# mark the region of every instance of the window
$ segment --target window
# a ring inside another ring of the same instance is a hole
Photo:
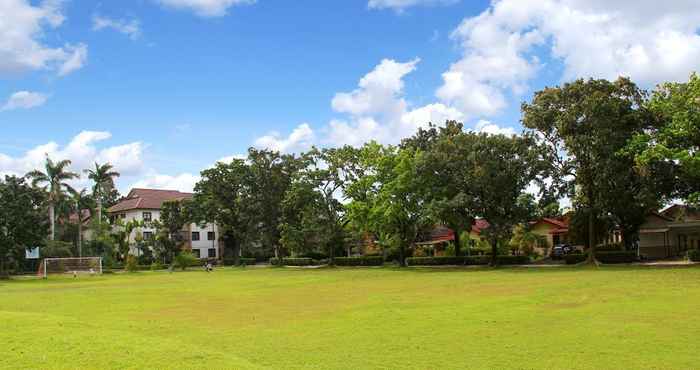
[[[211,258],[216,258],[216,250],[213,248],[209,248],[208,251],[208,257]]]
[[[215,232],[208,232],[207,235],[207,240],[211,241],[215,240]]]
[[[146,232],[143,232],[143,239],[147,241],[149,240],[153,240],[153,232],[148,231],[144,231]]]
[[[143,220],[146,221],[150,221],[152,220],[152,216],[151,212],[143,212],[142,215]]]
[[[192,254],[197,258],[201,258],[200,254],[200,250],[198,249],[192,249]]]
[[[191,240],[194,241],[199,241],[200,239],[200,233],[198,232],[192,232],[191,235]]]

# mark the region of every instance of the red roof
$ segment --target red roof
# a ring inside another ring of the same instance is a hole
[[[455,234],[453,230],[447,227],[443,226],[437,226],[432,230],[431,230],[429,242],[433,243],[438,242],[445,242],[454,241],[455,238]],[[486,220],[482,219],[476,219],[473,225],[472,224],[471,232],[478,234],[484,229],[488,228],[490,225]]]
[[[186,199],[191,199],[194,194],[171,190],[147,189],[135,188],[130,191],[126,198],[108,209],[109,213],[119,212],[136,209],[161,209],[163,202]]]

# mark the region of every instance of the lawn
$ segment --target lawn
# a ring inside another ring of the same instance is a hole
[[[700,321],[696,318],[700,305],[700,268],[664,269],[622,267],[586,268],[568,267],[543,269],[350,269],[227,269],[208,274],[202,271],[180,272],[146,272],[77,278],[53,277],[48,280],[0,281],[0,368],[321,368],[344,369],[375,368],[455,369],[460,368],[563,368],[567,369],[672,368],[699,368],[697,346],[700,341]]]

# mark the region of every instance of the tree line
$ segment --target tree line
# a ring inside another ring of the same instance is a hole
[[[192,200],[166,203],[158,228],[164,256],[179,253],[177,234],[185,223],[216,222],[228,257],[237,260],[240,255],[281,257],[288,255],[322,254],[330,258],[350,252],[369,239],[402,264],[417,238],[438,223],[455,230],[454,255],[462,255],[467,244],[462,237],[480,217],[490,224],[482,233],[490,245],[494,264],[499,251],[514,238],[527,241],[528,221],[540,216],[557,216],[561,198],[570,198],[573,211],[570,232],[575,241],[588,246],[590,260],[595,259],[594,249],[612,229],[620,232],[626,249],[634,246],[646,214],[677,198],[693,205],[699,202],[700,158],[700,79],[694,73],[687,82],[662,84],[647,92],[625,77],[612,81],[600,79],[583,79],[538,91],[530,102],[521,104],[523,134],[510,136],[471,132],[452,120],[439,127],[431,124],[393,146],[370,142],[361,147],[315,148],[301,154],[281,154],[270,150],[250,149],[246,158],[232,160],[202,171]],[[53,208],[60,207],[66,182],[73,174],[62,172],[67,162],[54,163],[47,159],[46,171],[28,173],[29,184],[22,178],[8,177],[0,185],[0,201],[23,211],[1,211],[3,257],[40,239],[18,234],[19,217],[30,221],[48,207],[52,239],[55,234]],[[106,177],[96,174],[101,167],[96,164],[92,197],[96,209],[114,202],[113,173]],[[129,246],[128,234],[116,244]],[[68,191],[76,203],[80,193]],[[40,230],[43,222],[28,222]]]

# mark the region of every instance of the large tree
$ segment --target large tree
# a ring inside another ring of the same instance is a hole
[[[26,175],[31,178],[34,186],[44,184],[44,188],[48,193],[48,209],[50,228],[50,232],[49,236],[51,241],[55,239],[55,208],[57,204],[64,196],[66,191],[75,191],[68,183],[68,181],[79,177],[78,173],[71,172],[66,169],[71,165],[71,160],[62,160],[54,163],[47,155],[45,165],[45,171],[43,172],[36,170],[30,172]]]
[[[193,214],[194,220],[199,223],[214,222],[218,227],[226,249],[231,254],[235,264],[239,265],[241,246],[249,237],[248,233],[253,218],[248,209],[250,198],[250,170],[243,159],[233,159],[228,163],[218,162],[214,167],[201,171],[202,179],[196,184],[194,202],[197,206]]]
[[[114,179],[120,176],[120,173],[113,170],[113,167],[110,163],[100,164],[96,162],[94,169],[87,169],[84,171],[88,174],[88,178],[94,182],[93,189],[93,195],[97,204],[97,215],[98,223],[101,223],[102,219],[102,210],[105,203],[112,203],[116,191],[114,183]]]
[[[75,214],[77,234],[76,237],[76,244],[79,257],[82,257],[82,249],[83,243],[82,236],[83,238],[82,231],[83,223],[86,219],[83,215],[83,210],[90,210],[93,204],[93,199],[87,193],[87,189],[81,189],[81,191],[73,190],[69,192],[70,196],[68,200],[71,204],[71,209]]]
[[[159,220],[153,221],[158,233],[156,237],[156,242],[159,252],[164,260],[172,261],[174,257],[181,249],[182,244],[184,240],[182,233],[185,226],[194,220],[192,202],[187,199],[167,201],[162,204]]]
[[[6,276],[6,267],[8,260],[20,260],[26,249],[38,246],[43,243],[48,230],[45,214],[43,213],[45,196],[43,192],[26,184],[24,179],[6,175],[4,181],[0,180],[0,277]]]
[[[274,252],[275,257],[281,257],[281,232],[280,227],[283,217],[283,210],[282,203],[296,173],[300,163],[294,155],[284,155],[274,151],[249,148],[247,162],[249,168],[248,185],[250,189],[247,207],[253,220],[250,224],[252,228],[252,233],[263,248]]]
[[[588,219],[588,236],[589,262],[595,262],[595,245],[602,237],[595,232],[596,218],[602,217],[612,208],[607,200],[612,189],[621,192],[632,191],[619,186],[604,187],[611,169],[617,167],[622,159],[617,155],[634,135],[642,132],[653,121],[644,107],[645,95],[630,79],[621,78],[613,82],[605,80],[578,80],[559,87],[545,89],[536,93],[533,101],[522,105],[524,126],[534,130],[549,152],[549,161],[556,170],[552,172],[554,182],[566,190],[565,194],[571,197],[577,208],[585,208]]]
[[[674,168],[673,175],[676,187],[674,192],[666,194],[671,197],[678,197],[696,204],[700,202],[700,77],[693,73],[687,83],[665,83],[659,86],[653,93],[647,105],[654,115],[655,123],[650,129],[636,135],[630,146],[632,152],[636,154],[636,160],[644,172],[651,166],[662,164]]]

